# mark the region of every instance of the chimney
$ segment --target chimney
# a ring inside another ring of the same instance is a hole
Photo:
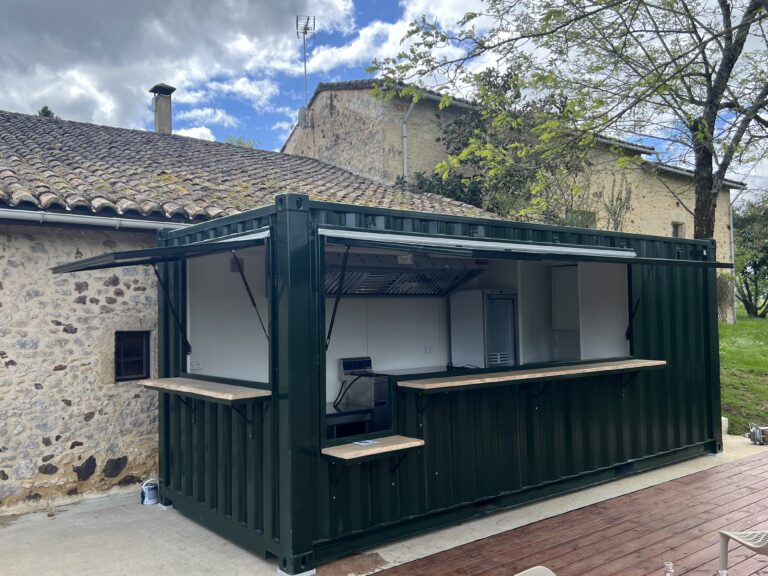
[[[163,134],[172,134],[172,111],[171,94],[177,89],[166,84],[160,83],[152,87],[149,92],[154,94],[153,104],[154,114],[155,132]]]

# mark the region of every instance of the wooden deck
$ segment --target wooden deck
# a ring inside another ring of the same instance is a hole
[[[544,565],[560,576],[658,576],[662,574],[664,561],[674,561],[676,575],[712,576],[717,574],[718,530],[768,530],[768,446],[766,452],[544,520],[411,562],[380,573],[384,576],[509,576],[536,565]],[[768,575],[768,557],[758,556],[732,542],[729,557],[729,576]]]

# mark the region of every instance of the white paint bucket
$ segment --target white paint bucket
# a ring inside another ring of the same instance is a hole
[[[157,478],[149,478],[141,484],[141,503],[144,505],[153,505],[158,503],[159,497],[159,484]]]

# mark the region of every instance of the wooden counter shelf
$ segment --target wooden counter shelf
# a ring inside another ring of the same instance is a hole
[[[355,442],[322,448],[321,453],[328,458],[346,463],[351,463],[398,455],[408,451],[415,450],[423,447],[425,443],[423,439],[413,438],[397,435],[392,435],[371,440],[376,443],[362,446]]]
[[[644,370],[664,367],[667,363],[662,360],[623,359],[618,360],[555,366],[541,368],[513,370],[509,371],[459,376],[450,376],[412,380],[399,381],[397,385],[407,391],[423,393],[442,392],[478,387],[520,383],[537,381],[579,378],[595,374],[596,375]]]
[[[271,390],[241,386],[219,382],[189,378],[177,377],[173,378],[147,379],[139,381],[144,387],[161,392],[165,392],[230,405],[240,404],[254,400],[271,398]]]

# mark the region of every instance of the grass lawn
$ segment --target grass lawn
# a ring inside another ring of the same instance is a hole
[[[747,431],[750,421],[762,425],[768,425],[768,319],[750,319],[739,305],[737,309],[737,323],[734,325],[720,324],[720,342],[722,409],[723,415],[729,418],[729,433],[739,435],[743,434]]]

